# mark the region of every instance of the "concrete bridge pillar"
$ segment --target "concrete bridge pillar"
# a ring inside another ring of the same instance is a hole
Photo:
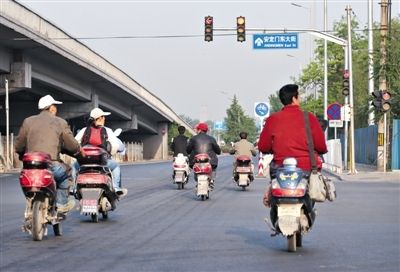
[[[158,124],[158,128],[157,129],[158,133],[157,135],[153,135],[146,137],[143,141],[143,155],[144,159],[153,159],[164,160],[168,158],[168,123],[163,122]]]

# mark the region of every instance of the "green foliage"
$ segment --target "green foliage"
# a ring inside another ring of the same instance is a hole
[[[281,110],[283,106],[279,98],[279,91],[276,91],[276,94],[272,94],[268,97],[270,108],[270,113],[273,113],[277,112]]]
[[[239,133],[243,131],[248,133],[248,140],[251,142],[256,140],[257,136],[257,130],[255,120],[249,116],[245,115],[243,108],[239,104],[236,95],[235,95],[229,108],[226,110],[227,116],[224,120],[227,128],[226,132],[224,132],[222,136],[224,140],[227,145],[231,142],[235,142],[239,140]]]
[[[368,91],[368,36],[366,31],[362,32],[352,31],[352,63],[354,115],[355,128],[368,126],[368,110],[372,97]],[[392,95],[392,108],[391,112],[394,118],[399,118],[400,110],[400,26],[399,19],[393,19],[391,23],[391,30],[388,39],[387,51],[389,55],[385,67],[380,66],[380,40],[379,25],[375,23],[374,30],[374,75],[375,87],[379,89],[379,75],[385,73],[388,84],[388,89]],[[322,99],[323,95],[324,57],[324,40],[316,40],[317,46],[315,53],[315,60],[310,63],[303,71],[299,78],[294,80],[300,87],[300,89],[309,94],[310,90],[315,90],[320,93],[318,100],[316,100],[312,97],[303,97],[302,102],[302,108],[315,113],[318,115],[323,115],[323,103]],[[344,52],[342,46],[329,42],[328,43],[328,104],[336,102],[344,105],[344,97],[342,94],[342,84],[344,68]],[[333,35],[347,39],[347,21],[345,17],[342,17],[341,21],[335,23]],[[354,20],[351,22],[353,30],[358,28],[358,22]],[[382,113],[376,112],[376,120],[380,117]]]

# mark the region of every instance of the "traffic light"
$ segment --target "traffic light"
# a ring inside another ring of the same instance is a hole
[[[211,16],[206,16],[204,21],[205,27],[205,32],[204,37],[205,41],[209,42],[213,40],[213,17]]]
[[[376,109],[381,111],[382,112],[386,112],[390,110],[391,108],[391,96],[390,92],[387,91],[375,90],[372,94],[374,98],[374,99],[372,102],[372,104]]]
[[[382,112],[386,112],[390,110],[391,108],[391,96],[390,92],[386,91],[382,91],[382,93],[381,108]]]
[[[379,90],[375,90],[372,94],[374,98],[374,99],[371,104],[378,110],[381,110],[382,104],[382,92]]]
[[[246,39],[245,21],[245,17],[241,16],[239,16],[236,21],[237,23],[237,41],[242,42],[244,42]]]
[[[344,96],[348,96],[349,94],[349,89],[350,85],[349,80],[349,74],[347,70],[343,73],[342,93]]]

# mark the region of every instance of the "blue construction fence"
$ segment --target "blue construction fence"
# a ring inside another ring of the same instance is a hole
[[[355,162],[358,163],[370,165],[377,165],[377,144],[378,130],[376,125],[375,125],[364,128],[360,128],[355,130],[354,136],[355,148]],[[400,120],[394,119],[391,134],[391,150],[388,152],[391,152],[391,165],[388,166],[393,170],[400,169]],[[342,156],[344,159],[344,134],[340,137],[342,148]]]
[[[400,119],[395,119],[394,121],[393,119],[392,139],[392,157],[391,166],[392,170],[396,169],[396,170],[400,169]]]

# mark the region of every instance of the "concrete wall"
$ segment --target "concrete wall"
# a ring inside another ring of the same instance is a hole
[[[146,159],[167,159],[168,155],[168,124],[166,123],[159,123],[158,128],[158,134],[156,135],[151,135],[143,139],[143,158]]]

